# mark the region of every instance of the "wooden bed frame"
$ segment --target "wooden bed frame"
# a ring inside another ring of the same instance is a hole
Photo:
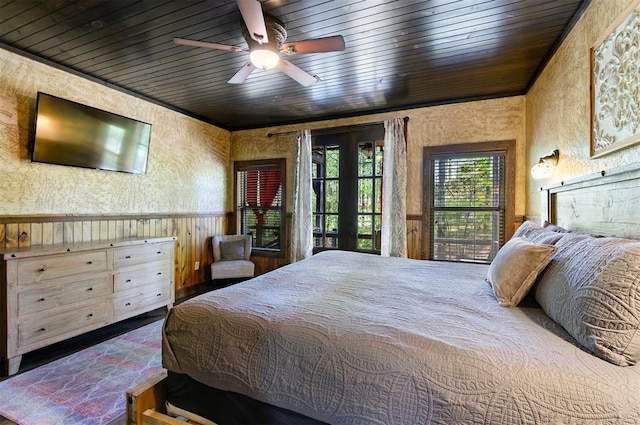
[[[128,390],[126,394],[126,407],[127,425],[181,425],[188,424],[199,425],[198,423],[190,420],[185,422],[166,415],[165,404],[166,399],[165,394],[165,379],[168,375],[165,371],[146,380],[139,385]]]
[[[558,225],[572,231],[608,236],[612,235],[628,238],[640,239],[640,164],[631,165],[588,175],[541,188],[542,205],[541,219]],[[186,423],[164,414],[164,381],[166,373],[154,377],[127,392],[127,425],[174,425]]]
[[[588,175],[541,188],[542,206],[542,221],[553,223],[572,231],[587,233],[604,236],[615,236],[629,238],[640,239],[640,164],[631,165]]]

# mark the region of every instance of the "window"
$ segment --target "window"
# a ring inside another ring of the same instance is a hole
[[[379,253],[382,206],[382,170],[384,129],[382,125],[372,125],[367,127],[351,129],[329,130],[329,134],[313,134],[313,166],[312,170],[313,184],[312,202],[314,233],[314,252],[334,248],[347,250]]]
[[[242,234],[249,234],[253,236],[252,249],[255,253],[282,252],[284,231],[285,159],[276,160],[236,162],[234,166],[236,179],[236,209],[237,231]]]
[[[425,199],[428,234],[426,239],[428,243],[428,258],[433,260],[464,261],[489,263],[506,240],[506,224],[513,221],[513,211],[510,206],[513,202],[513,172],[508,168],[513,166],[513,160],[509,159],[512,149],[505,143],[476,144],[431,148],[425,148],[425,180],[427,184],[427,194]]]

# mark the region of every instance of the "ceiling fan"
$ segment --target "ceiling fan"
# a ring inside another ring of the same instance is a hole
[[[262,11],[261,3],[257,0],[236,0],[243,19],[242,32],[249,48],[180,38],[174,38],[175,44],[237,52],[249,52],[249,61],[227,82],[231,84],[242,84],[257,67],[263,70],[276,68],[304,86],[309,86],[317,81],[318,77],[311,75],[288,61],[279,57],[281,52],[287,55],[340,51],[345,50],[345,43],[343,37],[339,35],[286,43],[287,32],[284,23],[278,19]]]

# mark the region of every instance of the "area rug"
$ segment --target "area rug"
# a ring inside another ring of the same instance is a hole
[[[126,412],[125,394],[127,390],[162,371],[161,362],[161,328],[163,320],[152,323],[73,354],[0,382],[0,415],[22,425],[85,425],[105,425]]]

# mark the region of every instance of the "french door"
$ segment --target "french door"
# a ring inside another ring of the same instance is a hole
[[[314,235],[314,252],[329,249],[336,249],[380,253],[380,237],[382,206],[382,173],[384,128],[381,124],[364,129],[330,134],[313,135],[313,185],[312,200]]]

